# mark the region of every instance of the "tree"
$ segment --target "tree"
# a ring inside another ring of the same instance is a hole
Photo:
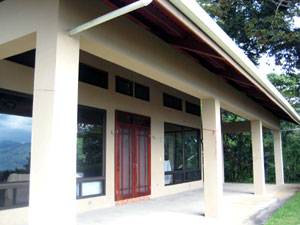
[[[300,69],[300,28],[294,28],[293,18],[300,15],[300,4],[298,0],[196,0],[224,30],[256,65],[262,54],[268,54],[269,57],[275,57],[275,64],[281,66],[288,73],[293,72],[297,69]]]
[[[274,57],[276,65],[281,66],[285,73],[284,75],[270,74],[267,76],[273,84],[297,111],[300,114],[300,74],[295,74],[295,70],[300,68],[300,28],[295,28],[293,22],[294,17],[300,15],[300,4],[299,0],[196,0],[237,44],[253,62],[256,66],[262,54],[266,54],[270,57]],[[296,125],[282,120],[281,125],[283,144],[283,150],[285,177],[285,182],[300,182],[300,132],[294,130],[300,127]],[[239,160],[243,159],[247,163],[251,157],[250,147],[248,143],[250,139],[249,134],[244,134],[229,134],[224,135],[224,142],[236,156]],[[248,167],[241,167],[230,155],[225,153],[225,177],[228,181],[251,182],[252,175]],[[270,182],[274,182],[275,178],[274,170],[273,137],[270,132],[264,132],[264,145],[266,176],[266,180]],[[230,122],[239,120],[239,117],[223,111],[222,116],[223,121]],[[241,172],[247,170],[249,174]],[[226,173],[226,168],[231,172]]]
[[[283,145],[284,170],[285,174],[285,182],[300,182],[300,126],[290,123],[281,120],[281,125]],[[295,109],[299,114],[300,110],[300,74],[290,74],[280,75],[273,73],[268,74],[268,78],[273,84],[289,102]]]

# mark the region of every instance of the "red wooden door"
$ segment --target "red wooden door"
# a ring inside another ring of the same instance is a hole
[[[116,127],[116,136],[115,169],[116,175],[115,186],[116,192],[115,196],[117,201],[151,194],[151,179],[150,154],[151,156],[150,147],[150,127],[146,127],[138,125],[132,122],[131,124],[117,121],[119,120],[117,118]],[[132,117],[136,115],[128,114]],[[128,120],[133,122],[134,120]],[[118,115],[119,111],[116,115]]]

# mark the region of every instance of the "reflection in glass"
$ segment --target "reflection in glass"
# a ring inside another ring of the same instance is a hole
[[[81,178],[92,177],[99,177],[103,176],[103,112],[91,109],[79,107],[78,114],[78,123],[77,146],[77,176]]]
[[[24,206],[28,205],[29,197],[29,185],[30,163],[31,139],[31,135],[32,121],[31,117],[32,111],[32,96],[9,91],[0,90],[0,209],[12,208],[19,206]]]
[[[30,153],[31,145],[30,141],[31,135],[31,118],[19,116],[0,114],[0,125],[1,123],[0,132],[0,183],[12,182],[29,181],[30,159]]]
[[[185,168],[188,169],[195,169],[199,168],[199,157],[198,142],[197,131],[189,131],[184,133],[184,138],[185,162]]]
[[[79,106],[78,111],[77,136],[77,172],[76,176],[77,178],[76,195],[78,198],[97,195],[104,194],[104,129],[104,125],[105,113],[104,111],[88,107]]]
[[[181,183],[201,179],[200,166],[200,153],[199,136],[200,132],[199,129],[190,128],[172,124],[165,123],[164,138],[165,159],[164,163],[165,169],[165,185],[172,184]]]

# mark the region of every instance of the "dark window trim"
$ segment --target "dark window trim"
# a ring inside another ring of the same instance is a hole
[[[182,153],[183,165],[181,170],[177,170],[165,171],[165,175],[183,174],[183,181],[181,182],[174,183],[176,182],[174,182],[170,184],[165,184],[165,186],[167,186],[185,183],[193,182],[199,180],[187,181],[186,178],[186,173],[193,172],[199,172],[200,174],[200,180],[202,179],[201,166],[201,152],[202,147],[201,130],[198,128],[194,128],[186,126],[176,124],[167,122],[164,122],[164,126],[169,124],[170,125],[177,126],[181,128],[181,131],[169,131],[165,132],[164,130],[164,133],[177,133],[181,132],[182,138]],[[187,131],[197,131],[197,135],[198,141],[197,146],[199,154],[198,153],[199,161],[199,168],[195,169],[196,168],[190,169],[185,169],[185,163],[184,152],[185,154],[184,147],[184,133]],[[190,130],[185,130],[187,128]],[[176,146],[173,147],[176,148]]]
[[[165,93],[163,93],[163,104],[166,108],[167,107],[177,110],[182,111],[182,99],[178,98],[178,97]],[[177,108],[175,105],[175,107],[170,104],[166,102],[166,98],[170,98],[171,99],[180,101],[180,107]]]
[[[76,184],[79,184],[79,196],[76,196],[76,199],[80,199],[91,198],[101,196],[105,196],[106,194],[106,128],[107,114],[106,110],[78,104],[78,110],[79,108],[86,109],[101,112],[104,114],[103,123],[103,167],[103,175],[105,176],[99,177],[94,177],[80,178],[76,178]],[[91,182],[94,181],[103,181],[103,193],[94,195],[85,196],[81,196],[81,187],[83,182]]]

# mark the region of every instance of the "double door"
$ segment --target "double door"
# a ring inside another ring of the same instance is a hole
[[[150,154],[151,156],[150,147],[150,118],[122,112],[116,112],[117,119],[116,124],[116,158],[115,167],[116,175],[115,186],[116,194],[115,192],[116,201],[147,195],[151,193],[151,169]]]

